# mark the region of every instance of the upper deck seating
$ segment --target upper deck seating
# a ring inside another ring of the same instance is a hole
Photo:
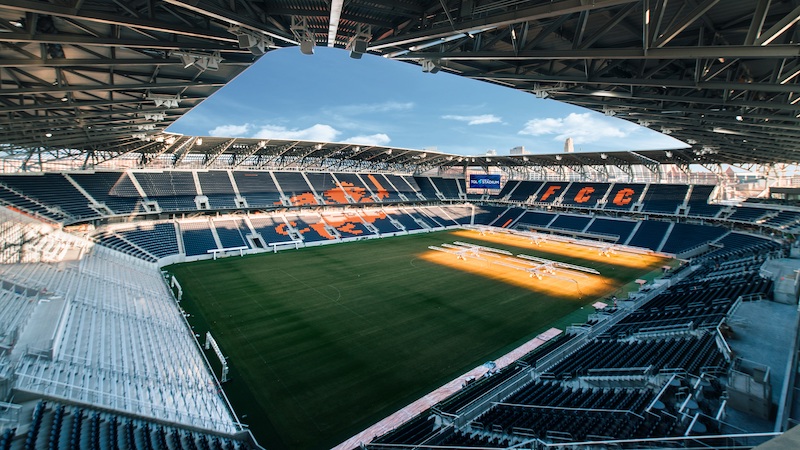
[[[284,194],[293,206],[317,205],[318,203],[311,188],[301,172],[273,172],[274,177]]]
[[[589,208],[594,208],[599,200],[603,198],[610,187],[610,183],[583,183],[573,182],[569,187],[563,197],[562,204],[567,205],[584,207]]]
[[[92,198],[99,203],[103,204],[110,209],[116,214],[128,214],[141,211],[141,198],[127,175],[123,172],[99,172],[71,173],[67,175],[80,185]]]
[[[245,198],[249,207],[257,208],[260,207],[272,207],[281,205],[280,191],[273,180],[270,172],[262,171],[232,171],[233,176],[241,196]]]
[[[73,220],[84,220],[99,216],[98,212],[88,207],[90,201],[61,174],[57,173],[45,173],[32,176],[0,175],[0,184],[5,185],[16,191],[47,206],[51,209],[62,211]]]
[[[403,192],[407,199],[418,199],[410,187],[401,176],[392,175],[393,182],[390,182],[387,174],[361,174],[361,178],[374,195],[376,195],[381,202],[386,203],[403,201],[398,192]]]
[[[716,217],[719,213],[721,209],[720,205],[709,204],[710,197],[713,191],[717,187],[714,185],[694,185],[690,194],[690,197],[687,203],[689,216],[712,217]]]
[[[496,194],[490,196],[491,199],[501,200],[510,195],[513,190],[519,185],[520,181],[516,180],[507,180],[505,184],[501,190]]]
[[[393,192],[389,187],[393,187],[395,192],[403,195],[410,200],[417,200],[418,198],[417,193],[420,192],[420,188],[414,177],[410,176],[402,176],[391,174],[382,174],[382,177],[389,183],[384,187],[390,191],[390,196]],[[380,184],[382,181],[381,176],[376,175],[375,178]],[[402,199],[397,195],[396,200]]]
[[[639,199],[646,186],[645,184],[629,183],[614,183],[610,189],[603,209],[630,211],[633,206]]]
[[[536,193],[542,186],[543,182],[539,181],[530,181],[526,180],[520,182],[516,188],[510,195],[509,200],[512,201],[527,202],[530,196]]]
[[[42,204],[14,191],[10,190],[3,186],[0,186],[0,205],[5,204],[12,205],[13,207],[32,215],[54,222],[59,222],[66,221],[71,218],[62,211],[55,210],[46,205]]]
[[[549,204],[553,203],[564,193],[570,182],[546,182],[539,190],[535,197],[530,199],[532,202]]]
[[[208,198],[210,209],[231,209],[236,208],[235,194],[228,171],[211,170],[209,171],[197,171],[197,176],[202,190],[202,194]]]
[[[438,200],[437,190],[434,184],[429,177],[415,176],[413,178],[419,188],[419,192],[427,199],[432,200]]]
[[[169,171],[165,172],[136,172],[132,174],[138,182],[148,200],[155,200],[162,210],[171,211],[185,211],[196,210],[197,206],[195,200],[197,192],[192,173],[185,171]]]
[[[439,191],[443,194],[446,199],[451,199],[456,200],[460,199],[460,193],[457,180],[453,178],[431,177],[430,176],[430,180],[435,184]]]
[[[642,211],[670,214],[675,214],[679,206],[683,204],[689,188],[689,185],[655,184],[650,184],[644,198]]]
[[[375,203],[376,200],[371,196],[371,192],[367,188],[358,174],[354,173],[333,173],[334,177],[337,179],[342,190],[346,196],[342,197],[342,203],[345,204],[351,201],[354,203]],[[375,193],[381,200],[381,196],[379,193]],[[383,198],[387,197],[387,195],[384,191]]]
[[[341,187],[338,185],[330,173],[307,172],[306,177],[316,193],[320,195],[326,204],[348,204]],[[283,182],[281,181],[281,185],[283,186]]]

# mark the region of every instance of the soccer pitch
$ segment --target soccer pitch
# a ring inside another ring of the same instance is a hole
[[[586,317],[591,308],[575,313],[600,298],[611,295],[638,278],[654,277],[665,262],[662,258],[643,258],[636,264],[615,264],[615,258],[597,258],[597,252],[556,251],[560,243],[546,243],[539,248],[520,240],[486,237],[471,231],[451,231],[345,243],[267,254],[181,264],[168,267],[184,288],[182,307],[191,315],[189,322],[202,337],[209,329],[228,358],[232,380],[223,386],[235,409],[263,446],[273,449],[313,450],[331,447],[464,372],[504,354],[552,326],[565,327],[564,318]],[[603,278],[580,299],[575,288],[557,280],[538,280],[510,270],[469,261],[453,262],[457,256],[428,250],[428,246],[456,241],[469,242],[597,269]],[[544,290],[548,282],[556,287]]]

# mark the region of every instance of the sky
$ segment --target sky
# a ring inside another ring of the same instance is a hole
[[[271,50],[252,66],[173,124],[167,131],[189,135],[341,142],[415,149],[427,149],[462,155],[481,155],[493,150],[499,155],[508,154],[511,148],[522,146],[530,153],[563,152],[565,138],[572,137],[576,151],[608,151],[662,149],[686,147],[681,142],[630,122],[548,99],[538,99],[532,94],[443,72],[423,73],[421,67],[366,54],[360,60],[352,59],[346,50],[317,47],[314,55],[304,55],[296,48]]]

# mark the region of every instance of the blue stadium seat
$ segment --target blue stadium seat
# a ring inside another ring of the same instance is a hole
[[[637,203],[646,186],[645,184],[627,183],[614,183],[608,192],[608,194],[604,209],[613,210],[630,211],[633,205]]]
[[[610,187],[610,183],[586,183],[572,182],[564,194],[562,204],[588,208],[594,208],[599,200],[603,198]]]
[[[638,229],[627,244],[628,245],[636,247],[648,248],[652,250],[657,250],[670,226],[668,222],[645,220],[644,219]]]
[[[642,211],[670,214],[675,214],[679,206],[683,204],[689,188],[689,185],[654,184],[650,184],[643,200],[643,206]]]

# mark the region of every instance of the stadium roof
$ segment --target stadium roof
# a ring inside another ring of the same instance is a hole
[[[678,2],[663,0],[482,0],[293,0],[264,2],[245,0],[69,0],[59,1],[5,0],[0,6],[0,147],[5,153],[32,158],[83,158],[91,164],[129,153],[154,154],[177,151],[160,132],[273,48],[296,46],[309,53],[311,43],[362,51],[417,64],[430,73],[442,70],[604,112],[672,135],[692,146],[689,151],[674,151],[696,162],[747,163],[797,162],[800,158],[797,142],[800,137],[800,6],[795,0],[691,0]],[[646,164],[649,152],[620,153],[620,161],[628,157]],[[502,159],[535,164],[536,156]],[[429,161],[428,152],[419,151],[417,160]]]
[[[428,150],[420,150],[383,146],[292,140],[186,136],[165,134],[157,137],[166,141],[163,146],[157,147],[158,151],[146,151],[140,156],[136,156],[137,164],[142,167],[158,169],[163,168],[165,155],[169,165],[179,166],[189,158],[193,160],[192,167],[290,168],[294,169],[353,170],[422,171],[438,167],[481,167],[487,170],[491,167],[518,168],[534,166],[557,170],[561,168],[570,168],[580,173],[583,166],[616,166],[622,168],[635,165],[647,166],[655,172],[658,165],[667,164],[686,166],[693,164],[708,164],[714,162],[719,154],[698,152],[692,149],[676,149],[610,152],[590,152],[547,154],[492,155],[475,155],[467,156]]]

